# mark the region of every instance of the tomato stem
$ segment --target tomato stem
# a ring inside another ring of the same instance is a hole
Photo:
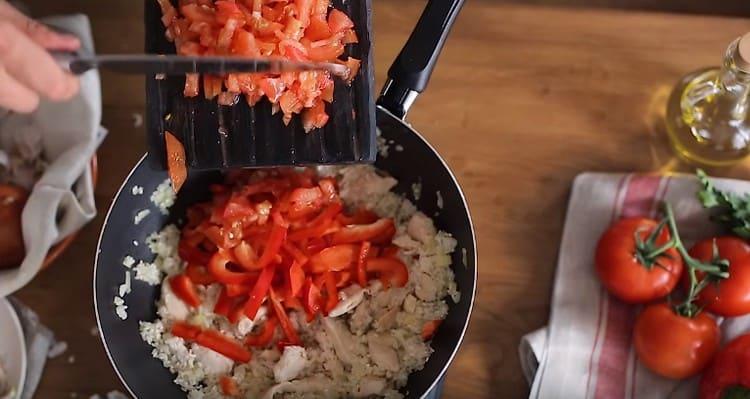
[[[693,303],[701,291],[711,280],[729,278],[728,268],[730,263],[724,259],[720,259],[716,251],[710,263],[704,263],[690,256],[683,243],[679,234],[671,205],[666,202],[662,204],[666,222],[670,232],[671,238],[670,242],[682,257],[687,267],[690,283],[688,294],[684,302],[674,306],[674,310],[679,314],[686,317],[694,317],[703,309]],[[698,281],[696,271],[700,271],[707,274],[704,278]]]

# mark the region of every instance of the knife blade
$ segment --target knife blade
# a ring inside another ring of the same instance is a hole
[[[182,75],[188,73],[222,74],[231,73],[278,73],[294,71],[321,70],[327,71],[334,75],[344,77],[349,74],[349,68],[344,65],[324,62],[308,62],[294,61],[278,58],[256,58],[209,56],[190,56],[147,54],[115,54],[90,56],[66,53],[53,53],[53,57],[64,68],[75,74],[81,74],[92,69],[105,69],[127,74],[166,75]]]

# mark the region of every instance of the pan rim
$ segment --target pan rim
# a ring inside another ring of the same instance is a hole
[[[468,216],[469,224],[474,252],[473,256],[474,264],[474,277],[472,286],[471,299],[465,322],[458,341],[455,346],[445,365],[429,387],[420,397],[424,399],[435,387],[444,376],[457,355],[459,349],[463,343],[469,325],[475,302],[476,296],[478,272],[478,254],[476,238],[476,233],[468,202],[461,186],[451,168],[431,143],[408,123],[403,119],[398,118],[392,112],[380,105],[376,105],[377,111],[382,111],[385,115],[400,123],[404,127],[421,140],[433,153],[447,171],[453,183],[456,187]]]
[[[433,380],[427,390],[420,396],[425,399],[433,390],[444,376],[457,355],[466,335],[475,303],[477,287],[478,269],[478,255],[476,233],[468,202],[461,186],[452,170],[444,159],[428,140],[404,120],[397,117],[384,107],[377,105],[376,110],[381,111],[407,129],[424,143],[437,158],[448,173],[457,189],[462,202],[467,213],[471,235],[472,245],[474,249],[473,258],[474,270],[471,291],[471,298],[467,315],[457,342],[452,351],[445,365]],[[142,164],[148,156],[150,152],[145,152],[123,180],[108,209],[104,219],[97,243],[97,249],[94,261],[94,276],[92,283],[95,315],[100,338],[106,354],[118,377],[132,397],[138,398],[120,371],[110,352],[105,335],[102,329],[97,296],[97,276],[101,244],[106,226],[113,209],[123,191],[131,177]]]

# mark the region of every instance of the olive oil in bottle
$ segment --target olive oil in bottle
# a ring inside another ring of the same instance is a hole
[[[741,160],[750,153],[750,114],[748,108],[750,101],[750,32],[732,42],[727,50],[721,67],[708,68],[696,71],[685,76],[672,91],[668,102],[666,114],[666,125],[668,136],[675,151],[689,162],[710,166],[726,166]]]

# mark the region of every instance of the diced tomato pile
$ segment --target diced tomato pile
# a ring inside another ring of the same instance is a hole
[[[337,182],[330,178],[320,178],[311,170],[274,169],[259,177],[258,172],[237,171],[228,177],[228,184],[211,186],[213,200],[189,207],[179,244],[179,255],[187,264],[185,272],[169,279],[170,288],[188,305],[194,307],[200,304],[196,286],[217,283],[223,287],[213,312],[225,316],[231,323],[237,323],[243,315],[253,320],[264,301],[272,312],[261,330],[248,337],[244,346],[263,347],[272,343],[278,329],[284,334],[278,345],[301,345],[300,339],[289,317],[289,310],[304,312],[310,322],[319,314],[326,315],[339,303],[339,290],[353,284],[365,287],[371,279],[379,279],[386,288],[393,286],[403,287],[409,279],[407,266],[396,256],[397,250],[391,243],[396,230],[393,220],[379,217],[369,210],[346,211],[338,194]],[[246,358],[240,347],[229,350],[232,339],[222,340],[215,336],[205,337],[206,331],[189,329],[184,335],[175,334],[213,349],[217,346],[238,362]]]
[[[295,61],[335,62],[347,66],[349,70],[346,80],[350,82],[358,73],[360,60],[349,57],[345,60],[340,60],[347,44],[358,42],[353,23],[344,12],[330,8],[330,0],[180,0],[176,8],[170,0],[157,0],[161,8],[167,38],[175,43],[177,54],[190,56],[211,55],[253,57],[279,57]],[[333,101],[334,82],[327,71],[306,71],[275,74],[234,73],[223,76],[204,75],[202,80],[205,98],[210,99],[217,97],[220,104],[233,105],[241,94],[252,107],[265,96],[272,104],[274,111],[282,110],[284,123],[288,124],[294,114],[302,114],[303,125],[307,132],[324,126],[329,121],[324,105]],[[186,77],[184,95],[188,97],[198,96],[200,75],[191,74]]]

